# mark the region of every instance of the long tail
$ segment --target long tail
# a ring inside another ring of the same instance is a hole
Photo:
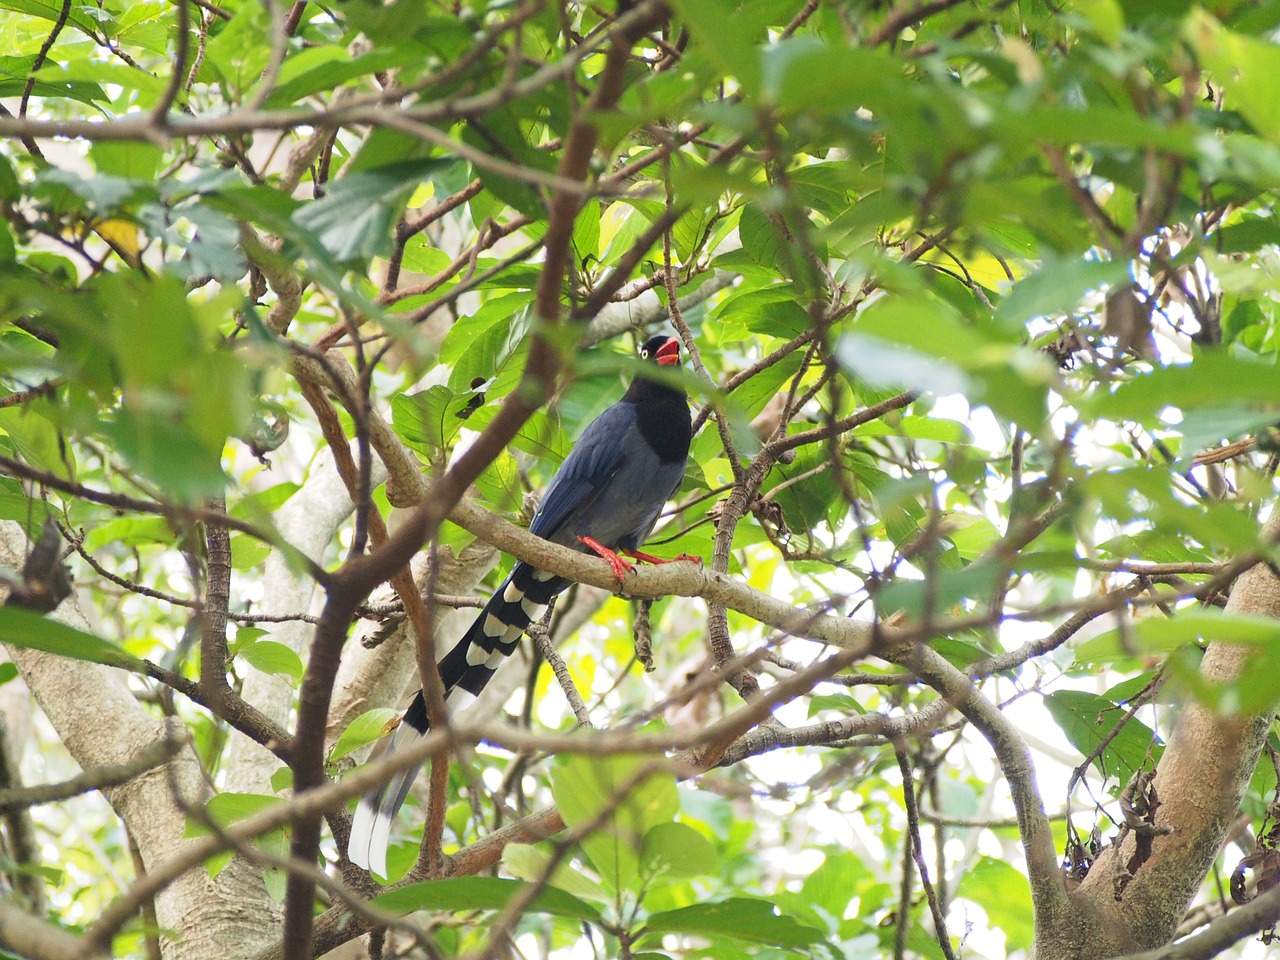
[[[518,563],[459,641],[438,662],[447,702],[453,711],[477,698],[502,662],[513,653],[527,627],[541,617],[548,603],[569,585],[569,581]],[[354,864],[386,877],[386,854],[392,824],[418,773],[416,766],[395,775],[389,782],[363,795],[354,814],[347,855]],[[423,693],[419,690],[396,729],[386,749],[387,754],[406,747],[427,735],[429,725]]]

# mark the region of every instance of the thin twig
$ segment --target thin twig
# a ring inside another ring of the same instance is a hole
[[[930,879],[926,863],[919,828],[920,817],[914,787],[914,776],[910,760],[904,750],[897,748],[895,752],[903,782],[904,805],[908,824],[908,848],[913,859],[932,914],[935,931],[935,937],[947,960],[957,960],[947,929],[944,914],[936,892]],[[908,904],[904,902],[901,908],[908,911]]]
[[[131,760],[123,763],[97,766],[59,783],[0,790],[0,812],[4,812],[68,799],[93,791],[121,785],[154,768],[161,766],[177,754],[190,741],[177,738],[166,738],[152,743],[137,752]]]

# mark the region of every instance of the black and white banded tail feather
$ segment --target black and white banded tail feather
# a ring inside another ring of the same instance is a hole
[[[453,711],[466,706],[480,694],[498,668],[515,650],[529,625],[542,617],[548,603],[571,583],[519,561],[463,636],[438,662],[447,703]],[[416,765],[395,775],[389,782],[362,795],[354,815],[348,847],[348,858],[356,865],[387,877],[386,854],[392,825],[411,788],[419,769]],[[383,755],[405,749],[426,736],[429,726],[424,696],[419,690],[392,736]]]

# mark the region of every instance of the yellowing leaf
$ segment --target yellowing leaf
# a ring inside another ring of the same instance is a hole
[[[129,221],[120,219],[98,220],[93,225],[94,232],[114,247],[128,255],[131,261],[136,262],[140,248],[138,237],[138,230],[135,224]]]

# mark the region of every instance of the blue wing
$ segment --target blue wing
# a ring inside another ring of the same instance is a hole
[[[558,534],[565,534],[570,545],[577,531],[563,529],[567,519],[593,502],[624,461],[628,441],[634,442],[636,414],[634,404],[620,403],[608,408],[588,426],[563,462],[545,491],[530,527],[531,532],[546,539],[556,541]]]

